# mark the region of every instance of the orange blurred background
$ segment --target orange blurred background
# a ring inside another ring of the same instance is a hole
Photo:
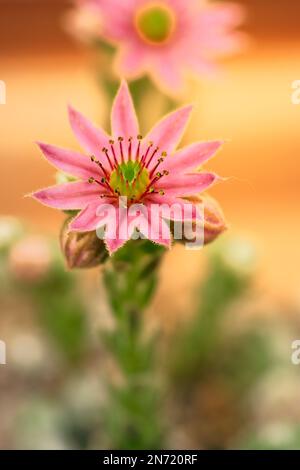
[[[229,141],[209,166],[222,175],[230,177],[229,181],[216,187],[213,192],[222,205],[232,233],[248,237],[257,244],[259,256],[259,284],[277,300],[300,302],[299,277],[300,251],[298,245],[300,230],[299,212],[300,148],[300,106],[291,104],[292,82],[300,77],[300,64],[299,57],[300,39],[299,28],[300,4],[295,1],[243,0],[249,16],[244,27],[251,39],[248,49],[238,56],[224,62],[224,75],[217,80],[201,82],[196,91],[196,108],[185,141],[224,138]],[[63,17],[71,2],[49,0],[29,1],[0,0],[0,80],[5,81],[7,88],[7,104],[0,106],[0,166],[1,182],[0,214],[15,215],[33,223],[38,230],[58,232],[63,216],[57,211],[46,208],[23,196],[30,191],[53,183],[53,170],[41,157],[33,141],[41,140],[58,145],[76,148],[76,143],[69,128],[66,110],[67,102],[71,103],[92,119],[99,122],[104,119],[106,103],[97,85],[92,56],[63,30]],[[198,268],[203,253],[187,252],[177,247],[172,253],[165,279],[165,293],[168,288],[183,290]],[[182,271],[188,274],[182,280]]]

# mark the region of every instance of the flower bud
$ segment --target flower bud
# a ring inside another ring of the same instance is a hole
[[[107,250],[103,241],[97,237],[96,231],[82,233],[80,232],[73,232],[69,231],[68,226],[71,219],[67,219],[62,228],[60,236],[60,242],[62,251],[65,257],[68,269],[79,269],[96,267],[104,262],[108,256]]]
[[[205,245],[212,242],[221,234],[227,229],[223,214],[217,202],[212,198],[207,196],[203,197],[197,196],[192,196],[185,198],[187,203],[188,202],[199,206],[200,212],[204,217],[203,240],[203,244]],[[184,243],[193,243],[194,240],[186,237],[185,230],[182,230],[183,237],[182,240],[175,240]],[[192,222],[192,230],[188,230],[188,233],[193,232],[196,226],[196,222]],[[174,222],[173,228],[174,230],[175,225],[182,222]]]
[[[213,198],[206,196],[208,197],[202,198],[202,202],[204,205],[204,244],[210,243],[214,240],[227,229],[226,223],[221,209],[217,202]]]

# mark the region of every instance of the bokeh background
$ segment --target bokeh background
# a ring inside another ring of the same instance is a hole
[[[213,194],[220,202],[230,226],[228,233],[219,243],[200,252],[189,252],[178,246],[167,256],[161,270],[161,282],[153,305],[148,312],[149,323],[163,329],[165,342],[183,344],[180,358],[169,358],[168,346],[163,347],[171,399],[167,406],[166,420],[169,425],[168,446],[209,448],[240,447],[300,448],[299,411],[299,366],[291,365],[291,342],[300,336],[299,246],[300,106],[291,104],[292,82],[300,77],[299,49],[300,45],[299,22],[300,6],[296,1],[236,0],[247,8],[247,19],[243,28],[249,35],[248,48],[237,56],[224,61],[222,76],[213,81],[204,80],[194,86],[190,98],[197,105],[184,141],[224,138],[229,142],[208,167],[230,179],[214,189]],[[97,331],[109,318],[97,270],[78,274],[66,273],[55,243],[64,215],[44,207],[23,195],[53,182],[53,171],[41,157],[33,141],[40,140],[72,148],[77,147],[68,125],[66,106],[71,103],[94,121],[103,122],[107,107],[105,96],[99,85],[95,64],[99,65],[97,54],[72,37],[67,27],[70,2],[59,0],[0,0],[0,77],[7,85],[7,104],[0,106],[0,176],[0,209],[3,244],[1,275],[0,338],[6,341],[8,349],[8,365],[0,367],[0,448],[102,447],[109,444],[105,426],[95,418],[95,409],[105,402],[102,369],[112,367],[97,340]],[[197,322],[199,336],[177,339],[178,325]],[[46,271],[50,262],[56,267],[51,281],[36,286],[34,280]],[[47,311],[45,299],[55,296],[62,285],[60,301],[51,303]],[[37,238],[15,248],[14,243],[27,237],[26,232]],[[201,350],[205,336],[210,337],[209,353]],[[184,375],[182,363],[195,364]],[[199,350],[199,357],[190,357],[190,350]],[[238,381],[248,371],[241,387]],[[44,262],[35,266],[35,257]],[[266,337],[258,339],[257,333],[263,333]],[[247,343],[247,354],[241,347]],[[216,329],[220,336],[215,340]]]

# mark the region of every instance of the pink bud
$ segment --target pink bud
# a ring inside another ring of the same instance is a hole
[[[62,251],[65,257],[66,262],[68,269],[79,269],[96,267],[104,262],[108,255],[103,241],[97,237],[96,231],[86,232],[69,232],[68,226],[71,219],[67,219],[62,228],[60,236],[60,242]]]

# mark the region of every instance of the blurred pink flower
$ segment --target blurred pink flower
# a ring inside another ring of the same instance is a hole
[[[128,232],[126,237],[119,236],[125,218],[134,221],[130,214],[131,206],[139,205],[146,209],[153,204],[163,209],[159,216],[159,223],[151,221],[147,214],[141,214],[139,229],[144,234],[144,228],[148,223],[152,231],[145,236],[153,241],[169,247],[171,243],[170,229],[164,219],[175,220],[177,215],[167,213],[165,208],[176,204],[182,207],[187,202],[185,198],[200,193],[208,188],[219,179],[213,172],[191,172],[211,157],[222,145],[221,141],[196,143],[175,152],[175,149],[180,140],[192,110],[192,106],[185,106],[163,118],[148,134],[144,139],[139,134],[139,127],[132,100],[126,82],[122,82],[114,102],[111,116],[112,128],[112,138],[102,130],[97,128],[78,112],[70,107],[69,114],[71,126],[80,144],[91,157],[69,150],[62,149],[48,144],[39,143],[40,148],[49,162],[59,169],[81,179],[77,181],[58,185],[35,192],[32,196],[45,205],[64,210],[82,210],[68,226],[71,231],[87,232],[96,230],[103,222],[103,215],[99,213],[99,208],[109,205],[116,209],[118,216],[116,237],[110,236],[109,229],[113,222],[112,217],[106,224],[105,241],[110,254],[122,246],[133,234]],[[197,221],[199,217],[195,204],[191,203],[193,214],[185,216]],[[126,206],[121,209],[123,198],[126,198]]]
[[[9,268],[14,277],[19,280],[31,282],[37,281],[46,276],[49,271],[51,263],[51,252],[47,240],[42,237],[34,235],[30,235],[22,239],[12,246],[9,256]]]
[[[150,75],[153,80],[167,92],[176,93],[183,89],[186,71],[190,72],[197,76],[214,74],[216,70],[214,63],[216,57],[234,53],[242,47],[244,35],[234,29],[242,22],[244,15],[244,9],[239,5],[223,2],[213,3],[205,0],[81,0],[78,7],[85,10],[89,5],[95,15],[101,17],[102,29],[94,33],[116,46],[118,50],[115,65],[118,74],[128,79],[135,79],[145,74]]]

